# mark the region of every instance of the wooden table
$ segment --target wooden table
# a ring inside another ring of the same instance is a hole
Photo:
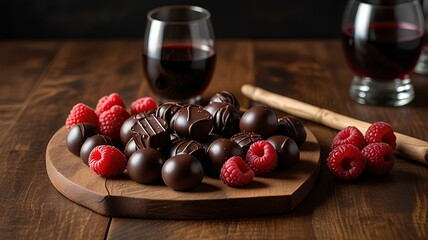
[[[45,161],[45,149],[50,138],[63,124],[72,106],[80,101],[94,107],[101,96],[114,92],[119,93],[127,104],[139,97],[150,94],[143,79],[141,67],[141,44],[139,40],[66,40],[4,41],[0,42],[0,114],[0,239],[28,239],[32,238],[53,239],[114,239],[118,238],[159,239],[253,239],[282,238],[300,239],[304,238],[333,239],[426,239],[428,235],[428,167],[399,157],[394,168],[388,175],[380,177],[365,176],[356,181],[346,182],[335,179],[325,166],[332,139],[337,131],[312,122],[305,121],[306,126],[315,134],[321,146],[321,171],[316,186],[292,213],[239,219],[184,221],[114,218],[102,216],[76,204],[64,197],[53,187],[46,174]],[[415,100],[407,106],[399,107],[366,106],[353,102],[348,95],[348,89],[352,75],[344,60],[338,40],[218,40],[218,60],[214,79],[205,94],[206,99],[219,90],[228,90],[234,93],[243,106],[250,106],[251,102],[240,93],[240,86],[245,83],[250,83],[281,94],[343,114],[369,122],[382,121],[390,122],[395,130],[428,141],[428,77],[414,74],[413,78],[416,94]]]

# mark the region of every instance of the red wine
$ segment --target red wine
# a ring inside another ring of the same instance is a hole
[[[157,58],[150,57],[145,52],[143,55],[143,67],[152,89],[156,95],[168,100],[185,100],[200,95],[208,85],[214,72],[216,55],[213,49],[203,46],[179,45],[165,45],[160,50],[160,56]]]
[[[416,64],[424,42],[424,36],[415,25],[406,23],[387,23],[389,22],[372,23],[368,32],[359,33],[352,24],[347,26],[342,30],[342,45],[345,56],[353,72],[360,77],[370,77],[379,80],[391,80],[397,78],[402,79],[408,77],[410,71],[412,71]]]

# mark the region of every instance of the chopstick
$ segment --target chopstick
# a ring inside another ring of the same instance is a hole
[[[241,91],[244,95],[253,100],[293,115],[297,117],[319,123],[337,130],[341,130],[349,126],[354,126],[364,133],[372,123],[370,123],[359,120],[325,109],[312,105],[262,89],[249,84],[246,84],[241,87]],[[403,157],[417,161],[421,163],[428,164],[428,142],[403,134],[395,132],[397,139],[397,145],[395,153]]]

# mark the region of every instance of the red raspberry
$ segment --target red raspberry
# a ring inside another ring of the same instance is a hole
[[[116,105],[115,105],[110,108],[110,109],[105,111],[100,115],[99,120],[99,130],[102,135],[104,135],[108,136],[114,141],[119,141],[120,139],[120,129],[125,120],[129,118],[130,116],[126,109],[120,106]]]
[[[390,171],[393,167],[395,163],[395,158],[392,147],[385,143],[371,143],[365,147],[362,151],[362,155],[365,157],[367,169],[371,174],[375,175],[379,175],[384,174]]]
[[[356,127],[352,126],[349,126],[339,132],[333,139],[331,148],[333,149],[338,146],[340,145],[347,144],[351,144],[355,146],[360,150],[364,149],[365,144],[365,140],[363,135]]]
[[[121,175],[126,168],[127,162],[125,155],[121,151],[116,148],[112,146],[106,145],[99,145],[92,150],[89,156],[88,162],[89,168],[97,174],[104,177],[112,177]]]
[[[220,172],[220,178],[226,185],[235,187],[236,186],[243,186],[247,185],[251,183],[255,175],[253,171],[245,162],[241,157],[237,156],[233,156],[226,161],[223,165]]]
[[[79,104],[74,105],[69,114],[66,120],[66,126],[68,132],[74,124],[83,123],[85,122],[90,123],[98,127],[99,122],[98,117],[94,111],[93,109],[82,103],[77,103]]]
[[[247,152],[246,156],[246,160],[256,175],[263,175],[268,173],[272,171],[276,167],[277,163],[277,154],[273,146],[267,141],[262,140],[256,142],[252,144]]]
[[[134,115],[139,113],[146,112],[153,109],[156,109],[157,107],[156,103],[153,98],[149,97],[144,97],[139,99],[138,99],[131,104],[131,114]]]
[[[121,106],[124,108],[126,108],[120,96],[116,93],[112,93],[112,94],[104,96],[98,100],[98,102],[95,111],[98,116],[99,116],[105,111],[109,110],[112,106],[117,105]]]
[[[347,180],[355,179],[364,171],[365,167],[365,159],[358,148],[351,144],[345,144],[337,147],[333,149],[330,153],[328,157],[327,162],[328,167],[334,176],[340,179]]]
[[[384,142],[390,145],[393,150],[395,150],[396,146],[396,137],[394,133],[393,128],[388,123],[382,122],[376,122],[371,125],[367,130],[365,135],[365,139],[367,144],[379,142]]]

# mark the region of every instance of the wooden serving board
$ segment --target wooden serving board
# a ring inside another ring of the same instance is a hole
[[[141,185],[131,180],[125,175],[118,178],[107,178],[101,177],[92,172],[89,167],[82,162],[80,158],[69,152],[65,145],[66,133],[66,128],[62,127],[54,135],[48,144],[46,152],[46,166],[49,179],[57,190],[72,201],[103,215],[117,217],[130,217],[168,219],[206,219],[244,217],[289,212],[299,204],[309,192],[315,183],[320,169],[320,147],[313,133],[307,129],[307,140],[300,148],[301,161],[289,170],[275,171],[265,177],[255,177],[253,183],[243,188],[233,188],[223,184],[221,180],[205,176],[201,185],[191,192],[177,192],[163,185]]]

